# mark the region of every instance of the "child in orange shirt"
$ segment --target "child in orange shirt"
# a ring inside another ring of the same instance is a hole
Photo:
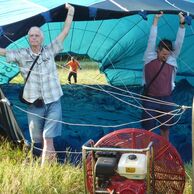
[[[71,60],[65,65],[64,66],[64,67],[69,66],[69,70],[68,79],[69,84],[71,84],[71,77],[75,78],[74,79],[74,83],[77,83],[77,73],[78,67],[81,71],[81,67],[80,64],[76,59],[75,61],[74,57],[71,57]]]

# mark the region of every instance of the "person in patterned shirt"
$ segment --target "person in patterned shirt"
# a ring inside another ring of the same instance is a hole
[[[33,145],[39,144],[43,144],[42,159],[41,166],[47,161],[52,160],[56,158],[55,148],[54,147],[53,138],[61,135],[62,126],[60,122],[56,122],[62,120],[62,112],[61,103],[60,99],[63,94],[58,77],[56,65],[54,57],[63,50],[63,44],[64,40],[68,34],[73,20],[74,12],[74,7],[67,3],[65,8],[68,10],[63,29],[60,33],[49,45],[43,47],[43,41],[44,37],[43,33],[39,27],[31,27],[29,30],[28,35],[30,47],[28,48],[23,48],[16,50],[8,50],[0,47],[0,55],[5,56],[8,63],[12,63],[10,62],[16,63],[19,65],[22,76],[26,79],[29,70],[35,59],[39,54],[39,57],[31,72],[29,77],[25,85],[23,94],[23,98],[31,104],[28,107],[28,121],[31,140]],[[36,103],[37,101],[42,103]]]

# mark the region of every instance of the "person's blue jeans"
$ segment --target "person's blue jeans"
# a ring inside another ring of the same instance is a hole
[[[61,102],[59,99],[58,101],[47,104],[44,104],[43,107],[38,107],[40,108],[35,107],[33,104],[28,107],[28,116],[29,130],[32,142],[33,143],[41,143],[43,142],[43,138],[53,138],[61,135],[62,125],[59,121],[62,121],[62,115]]]
[[[158,117],[156,116],[158,116],[164,113],[160,113],[159,113],[153,110],[157,110],[160,111],[165,112],[165,113],[170,112],[174,110],[174,107],[170,105],[167,105],[156,102],[152,102],[151,100],[149,101],[143,101],[143,107],[146,109],[150,109],[152,110],[147,110],[143,111],[142,116],[142,120],[144,120],[146,121],[142,121],[142,125],[143,129],[144,129],[148,130],[153,128],[162,123],[167,122],[158,128],[164,129],[169,128],[169,125],[173,123],[173,115],[165,115]],[[173,96],[166,96],[162,97],[152,97],[154,98],[162,101],[169,102],[173,102],[172,97]],[[157,117],[157,119],[157,120],[153,118],[155,117]],[[168,122],[165,121],[169,120]],[[149,119],[149,120],[145,120],[147,119]],[[159,120],[159,124],[158,122]]]

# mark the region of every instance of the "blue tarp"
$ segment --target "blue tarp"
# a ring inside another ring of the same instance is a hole
[[[81,148],[84,143],[90,139],[92,139],[96,142],[105,135],[115,130],[127,128],[141,128],[140,118],[141,119],[142,110],[134,107],[139,106],[140,100],[134,100],[133,96],[126,95],[129,91],[132,92],[139,93],[141,88],[139,85],[138,87],[132,86],[125,88],[111,88],[110,86],[96,85],[91,86],[81,85],[63,85],[62,87],[64,94],[62,98],[62,105],[63,119],[62,117],[63,127],[62,136],[55,139],[56,150],[61,151],[60,158],[62,159],[66,156],[65,151],[77,152],[71,156],[78,159],[81,154]],[[187,109],[181,117],[177,115],[174,119],[176,124],[170,128],[170,142],[174,145],[184,161],[186,162],[190,161],[192,157],[191,146],[191,109]],[[26,107],[18,99],[18,93],[21,86],[22,85],[8,84],[2,86],[2,90],[4,91],[5,95],[14,105],[12,109],[20,127],[23,130],[26,140],[30,142],[26,111],[25,113]],[[192,103],[194,93],[194,89],[185,79],[184,81],[179,82],[173,94],[174,102],[180,105],[190,106]],[[159,129],[155,129],[153,133],[159,133]],[[110,95],[110,91],[118,93]],[[121,100],[116,99],[115,96],[121,99]],[[124,91],[120,91],[119,89],[124,89]],[[131,102],[134,106],[130,106]],[[123,103],[124,100],[127,103]],[[124,96],[118,95],[123,94]]]

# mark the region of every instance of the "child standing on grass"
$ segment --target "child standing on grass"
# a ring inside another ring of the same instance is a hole
[[[64,67],[69,66],[68,82],[69,84],[73,83],[71,81],[72,76],[74,79],[74,83],[77,83],[77,73],[78,67],[81,71],[81,67],[79,62],[73,57],[71,57],[71,59],[68,63],[64,65]]]

